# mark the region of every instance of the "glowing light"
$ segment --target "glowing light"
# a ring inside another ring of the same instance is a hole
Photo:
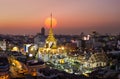
[[[60,59],[59,63],[60,61],[60,64],[64,64],[64,59]]]
[[[61,47],[62,50],[64,50],[64,47]]]
[[[86,73],[83,73],[84,76],[88,77],[90,76]]]
[[[34,54],[29,54],[29,57],[32,57],[33,55]]]
[[[49,28],[51,25],[51,18],[50,17],[46,19],[45,22],[45,26]],[[55,27],[57,24],[57,20],[54,18],[52,18],[52,27]]]
[[[19,52],[19,48],[17,47],[13,47],[12,50],[13,51]]]

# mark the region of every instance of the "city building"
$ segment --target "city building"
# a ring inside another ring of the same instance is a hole
[[[84,66],[85,64],[85,66],[90,68],[103,67],[107,66],[108,62],[109,64],[108,60],[109,60],[106,54],[104,53],[94,53],[96,54],[92,54],[89,58],[87,62],[85,62]]]
[[[6,49],[6,41],[5,40],[1,40],[0,43],[0,50],[5,51]]]
[[[41,33],[38,33],[34,38],[34,44],[38,45],[38,47],[44,47],[45,43],[45,28],[43,26],[41,29]]]
[[[45,28],[43,26],[41,29],[41,35],[45,36]]]

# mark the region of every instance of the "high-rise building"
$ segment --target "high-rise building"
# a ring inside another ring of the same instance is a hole
[[[41,29],[41,35],[44,35],[45,37],[45,28],[43,26]]]

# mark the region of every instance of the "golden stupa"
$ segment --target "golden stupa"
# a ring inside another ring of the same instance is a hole
[[[49,31],[48,38],[47,36],[45,47],[48,48],[53,48],[53,49],[57,48],[57,41],[54,36],[52,25],[52,13],[51,15],[50,27]]]

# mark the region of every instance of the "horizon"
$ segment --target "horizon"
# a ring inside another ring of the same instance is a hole
[[[107,34],[105,33],[115,34],[119,34],[120,24],[120,15],[119,17],[120,11],[119,7],[120,1],[120,0],[103,0],[105,1],[95,0],[88,1],[82,0],[68,0],[44,0],[25,0],[27,1],[22,0],[18,1],[14,0],[1,0],[0,3],[0,11],[1,9],[0,18],[0,34],[4,34],[23,35],[34,35],[37,33],[39,33],[41,28],[44,27],[47,29],[46,31],[46,35],[48,32],[48,28],[44,24],[46,19],[49,17],[51,12],[52,12],[53,16],[57,21],[57,24],[55,28],[54,26],[54,34],[59,35],[78,35],[82,32],[87,33],[91,33],[92,31],[96,31],[101,34]]]

